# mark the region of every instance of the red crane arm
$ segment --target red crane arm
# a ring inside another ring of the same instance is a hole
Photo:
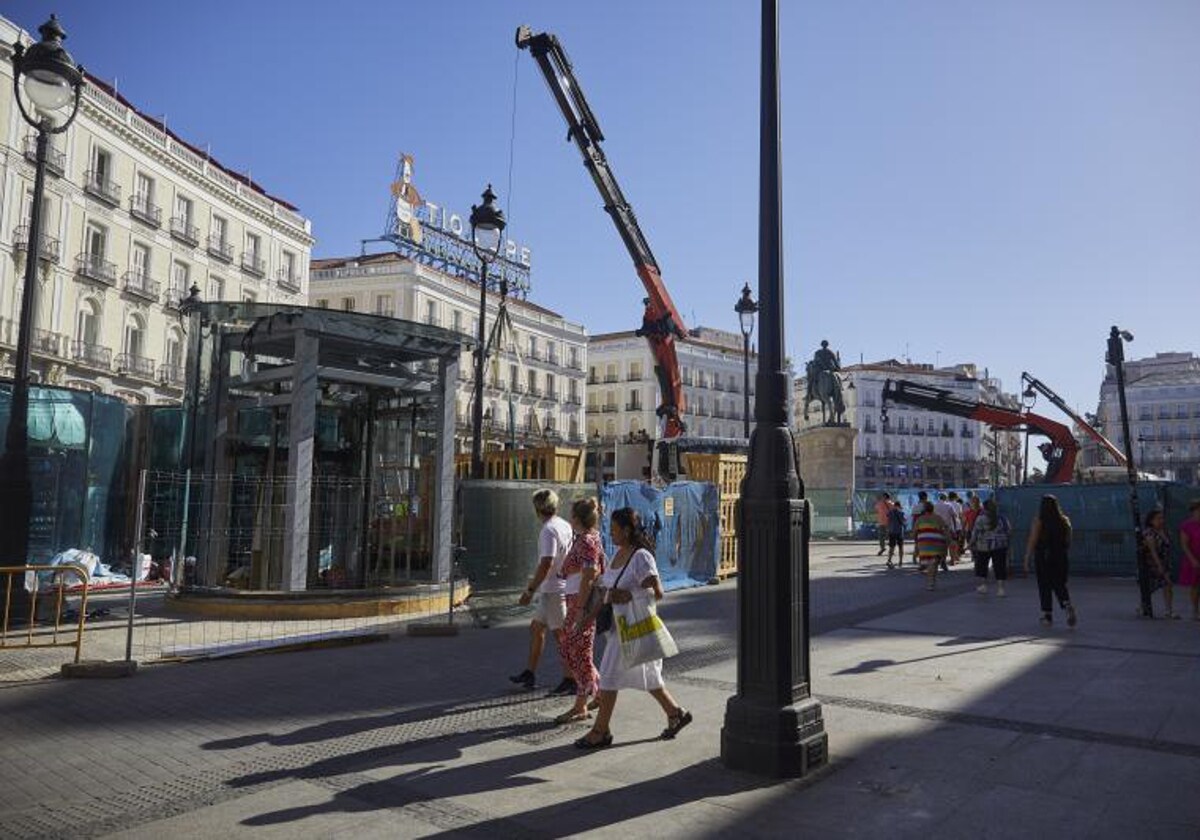
[[[946,390],[910,381],[889,379],[885,382],[882,400],[886,418],[886,407],[889,401],[925,408],[933,411],[980,421],[999,428],[1012,428],[1025,427],[1030,431],[1047,437],[1050,441],[1040,447],[1047,461],[1046,482],[1051,483],[1068,483],[1073,479],[1075,462],[1079,447],[1070,429],[1061,423],[1034,413],[1004,408],[963,398]]]
[[[663,437],[669,440],[681,436],[685,430],[681,416],[685,406],[680,372],[674,344],[676,338],[686,337],[684,323],[663,283],[658,264],[638,223],[633,209],[624,196],[600,145],[604,137],[565,52],[557,38],[549,33],[533,34],[528,26],[521,26],[516,33],[517,48],[530,50],[568,126],[568,139],[575,142],[581,153],[585,165],[604,201],[604,205],[632,259],[646,292],[642,326],[635,332],[646,338],[655,361],[655,371],[662,400],[656,412],[664,422]]]

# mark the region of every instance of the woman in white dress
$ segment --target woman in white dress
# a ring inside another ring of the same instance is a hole
[[[599,710],[592,729],[575,743],[579,749],[593,749],[611,746],[613,739],[609,726],[619,690],[634,689],[649,692],[660,705],[667,717],[667,726],[659,736],[665,740],[673,739],[680,730],[692,722],[692,714],[679,705],[665,688],[662,676],[662,660],[656,660],[629,668],[621,667],[620,647],[615,625],[605,635],[605,647],[599,670]],[[616,617],[627,614],[629,604],[636,599],[643,602],[661,600],[663,592],[652,550],[654,545],[643,528],[636,511],[629,507],[616,510],[611,516],[611,536],[618,550],[600,579],[600,585],[606,589]]]

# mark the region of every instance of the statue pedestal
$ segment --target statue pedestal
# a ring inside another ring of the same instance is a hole
[[[852,534],[852,503],[855,486],[855,442],[858,431],[849,426],[817,426],[800,430],[795,436],[799,457],[801,475],[805,488],[805,494],[814,508],[813,534],[827,536],[844,536]]]

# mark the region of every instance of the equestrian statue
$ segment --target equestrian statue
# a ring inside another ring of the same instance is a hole
[[[809,406],[814,400],[820,404],[823,424],[830,426],[845,425],[844,415],[845,409],[840,378],[837,373],[841,370],[839,354],[829,349],[829,342],[822,339],[820,348],[814,353],[813,359],[806,364],[806,393],[803,412],[804,420],[809,418]]]

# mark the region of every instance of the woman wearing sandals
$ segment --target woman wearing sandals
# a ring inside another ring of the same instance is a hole
[[[1139,607],[1138,614],[1145,617],[1153,617],[1151,596],[1155,591],[1162,590],[1166,618],[1171,619],[1181,618],[1173,609],[1173,590],[1171,582],[1171,569],[1170,556],[1171,542],[1166,531],[1164,511],[1155,508],[1146,515],[1142,532],[1143,542],[1142,550],[1139,554],[1139,573],[1142,577],[1142,602]]]
[[[597,694],[599,689],[599,675],[594,663],[595,620],[581,622],[581,614],[594,584],[604,571],[605,558],[597,527],[599,517],[597,499],[590,497],[578,500],[572,504],[570,523],[575,535],[570,549],[565,557],[559,574],[565,581],[567,614],[565,619],[563,641],[566,661],[576,685],[576,697],[574,707],[555,718],[557,723],[564,724],[589,719],[588,700]]]
[[[1067,626],[1074,627],[1077,623],[1077,612],[1070,600],[1067,584],[1072,527],[1070,520],[1062,511],[1056,496],[1048,493],[1042,497],[1037,515],[1032,523],[1025,551],[1024,564],[1025,573],[1030,572],[1030,559],[1034,557],[1042,616],[1039,623],[1049,627],[1052,623],[1052,595],[1057,598],[1062,609],[1067,613]]]
[[[649,692],[660,705],[667,717],[667,726],[659,736],[665,740],[673,739],[681,729],[692,722],[692,714],[680,706],[665,688],[662,677],[662,661],[657,660],[630,668],[622,668],[620,646],[615,627],[608,631],[599,672],[600,679],[599,710],[592,729],[574,744],[581,749],[596,749],[610,746],[614,740],[609,726],[620,689],[635,689]],[[607,589],[617,617],[622,615],[622,606],[634,600],[661,600],[663,593],[654,557],[652,541],[643,529],[637,513],[628,507],[613,512],[611,520],[611,536],[617,551],[599,583]]]

